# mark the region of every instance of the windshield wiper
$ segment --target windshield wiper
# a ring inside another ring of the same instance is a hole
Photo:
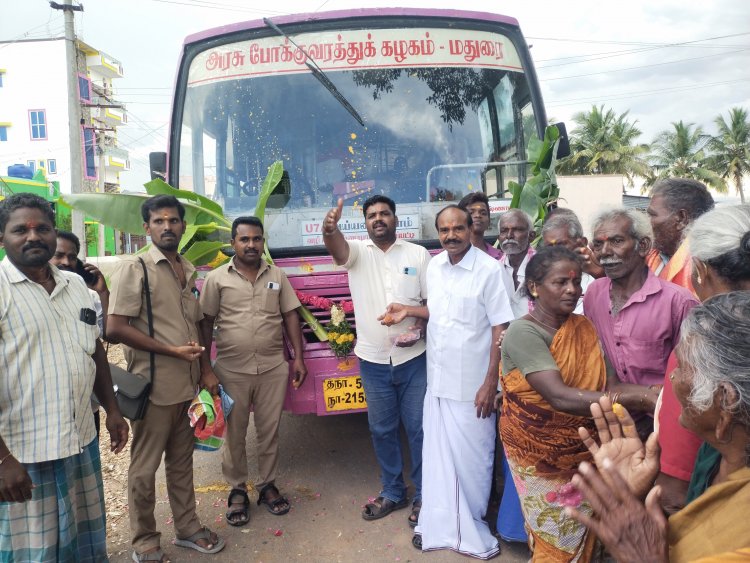
[[[275,24],[267,18],[263,18],[263,22],[269,27],[285,38],[306,56],[305,64],[314,76],[331,94],[354,118],[361,126],[365,126],[363,119],[356,110],[324,72],[310,55],[303,48],[296,44],[292,38]]]

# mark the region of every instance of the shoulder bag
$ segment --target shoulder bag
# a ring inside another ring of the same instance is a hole
[[[144,416],[149,403],[151,391],[155,377],[155,353],[150,351],[150,381],[140,375],[129,372],[114,364],[109,364],[117,402],[122,415],[132,421],[141,420]],[[139,258],[143,269],[144,276],[143,283],[145,294],[149,334],[150,338],[154,337],[153,317],[151,304],[149,283],[146,265],[142,258]]]

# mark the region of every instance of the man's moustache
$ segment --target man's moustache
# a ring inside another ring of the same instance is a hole
[[[461,241],[457,239],[449,239],[445,241],[444,244],[460,244]]]
[[[622,263],[622,261],[623,260],[603,258],[599,260],[600,265],[604,266],[609,265],[617,265]]]
[[[42,243],[28,243],[22,247],[22,252],[25,252],[32,249],[40,249],[49,250],[48,246]]]

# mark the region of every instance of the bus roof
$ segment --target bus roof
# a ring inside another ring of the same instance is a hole
[[[483,12],[441,9],[391,8],[370,8],[364,9],[341,10],[315,13],[285,15],[272,18],[273,24],[280,25],[309,21],[313,22],[358,17],[404,16],[439,17],[444,18],[465,19],[498,22],[518,26],[518,21],[512,17],[496,14]],[[261,20],[253,20],[217,27],[189,35],[184,42],[185,46],[202,40],[249,29],[263,28],[267,25]]]

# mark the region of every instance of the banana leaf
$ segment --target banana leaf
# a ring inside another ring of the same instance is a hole
[[[180,199],[186,199],[205,209],[223,217],[223,210],[219,204],[206,197],[189,191],[179,190],[171,186],[162,180],[157,178],[148,182],[144,186],[148,194],[152,196],[157,195],[172,195]]]
[[[253,215],[257,217],[263,222],[264,220],[265,210],[268,199],[282,178],[283,170],[283,165],[282,161],[275,161],[270,167],[267,175],[262,184],[255,210],[254,209]]]
[[[216,241],[197,241],[184,253],[183,257],[197,267],[205,265],[211,262],[217,255],[217,254],[222,247],[229,246],[225,243]]]

